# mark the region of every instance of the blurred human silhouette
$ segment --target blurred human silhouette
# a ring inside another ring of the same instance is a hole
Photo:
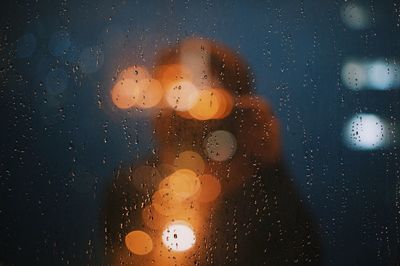
[[[139,162],[130,162],[118,168],[105,196],[103,213],[106,264],[116,265],[120,263],[139,265],[288,265],[298,264],[320,265],[319,237],[310,215],[302,204],[282,161],[281,145],[278,121],[267,102],[255,94],[253,77],[246,63],[235,53],[222,45],[204,39],[188,39],[161,52],[152,76],[159,81],[164,90],[164,98],[152,119],[156,144],[155,154]],[[196,235],[193,245],[186,250],[174,250],[177,246],[164,247],[170,240],[164,238],[167,226],[177,221],[183,221],[188,223]],[[133,242],[129,244],[126,236],[134,230],[146,232],[152,239],[144,251]]]

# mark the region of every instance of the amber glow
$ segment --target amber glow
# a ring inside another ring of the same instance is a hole
[[[206,120],[215,119],[222,119],[228,116],[231,112],[233,108],[234,104],[233,98],[227,91],[223,89],[206,88],[199,91],[196,101],[191,108],[184,112],[178,112],[178,115],[186,119]]]
[[[150,236],[146,233],[142,231],[136,230],[138,231],[133,231],[127,234],[125,238],[125,244],[128,249],[128,250],[137,255],[143,255],[147,254],[152,251],[153,247],[153,242]]]

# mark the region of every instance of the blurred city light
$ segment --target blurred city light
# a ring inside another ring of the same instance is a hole
[[[399,85],[399,68],[397,64],[393,63],[387,63],[382,60],[375,60],[367,64],[368,87],[380,90],[384,90],[394,88]]]
[[[195,195],[199,191],[200,187],[200,183],[199,179],[196,174],[196,173],[188,169],[179,169],[171,175],[160,182],[159,186],[160,190],[164,189],[168,189],[172,196],[175,200],[182,201]]]
[[[350,60],[343,65],[341,73],[341,78],[344,85],[349,88],[353,90],[360,90],[364,89],[373,90],[382,90],[395,89],[400,86],[400,68],[397,62],[393,60],[387,62],[382,59],[377,59],[375,60]]]
[[[390,131],[388,123],[376,115],[375,114],[371,114],[362,113],[353,116],[346,124],[344,128],[344,140],[348,147],[355,150],[372,150],[387,147],[390,142]]]
[[[165,97],[167,102],[170,106],[172,108],[178,111],[186,111],[190,109],[197,102],[199,95],[198,88],[194,84],[189,81],[184,80],[174,83],[167,89]]]
[[[133,231],[126,235],[125,240],[125,244],[128,249],[128,250],[137,255],[143,255],[147,254],[152,251],[153,247],[153,242],[150,236],[146,233],[142,231],[136,230],[138,231]]]
[[[137,84],[134,79],[121,79],[123,80],[118,80],[117,82],[112,89],[111,93],[111,97],[114,104],[116,106],[121,109],[127,109],[133,107],[136,103],[136,93],[134,88],[138,85]]]
[[[236,151],[236,139],[233,134],[227,131],[223,130],[218,130],[211,133],[205,140],[204,144],[206,153],[209,158],[215,161],[219,161],[219,162],[228,160],[228,159],[232,158]]]
[[[370,15],[368,10],[363,6],[359,4],[353,3],[346,3],[342,8],[341,13],[341,17],[346,26],[354,30],[362,30],[368,28],[370,25]]]
[[[342,66],[341,76],[343,83],[349,88],[355,90],[359,90],[363,88],[366,84],[367,80],[367,75],[365,67],[363,63],[358,61],[353,60],[346,63],[345,63],[343,67]]]
[[[163,232],[162,237],[163,244],[169,249],[173,251],[180,252],[185,251],[191,248],[195,244],[196,240],[195,234],[193,230],[190,225],[183,221],[176,221],[176,222],[169,224]]]
[[[137,107],[140,108],[145,109],[154,107],[159,104],[163,97],[163,90],[159,81],[155,79],[143,79],[138,82],[138,83],[135,89]]]

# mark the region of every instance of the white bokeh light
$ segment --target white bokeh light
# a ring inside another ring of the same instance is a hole
[[[355,115],[348,121],[344,128],[344,140],[348,147],[352,149],[359,150],[371,150],[385,147],[389,144],[390,140],[390,132],[388,124],[385,121],[374,114],[366,114],[364,113]]]
[[[183,221],[176,221],[176,222],[169,224],[163,232],[162,237],[163,244],[169,249],[176,252],[182,252],[190,249],[195,244],[196,240],[195,234],[193,230],[190,225]]]
[[[394,64],[386,63],[382,60],[376,60],[368,64],[368,87],[380,90],[384,90],[392,88],[396,86],[396,77],[398,74],[398,67]]]

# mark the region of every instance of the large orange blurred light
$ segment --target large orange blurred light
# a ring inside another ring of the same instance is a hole
[[[178,111],[186,111],[193,107],[195,103],[196,104],[199,94],[198,88],[194,84],[187,80],[182,80],[171,84],[166,90],[165,97],[166,101],[170,106],[172,108]]]
[[[133,231],[127,234],[125,238],[125,244],[128,249],[128,250],[137,255],[145,255],[152,251],[153,247],[153,242],[150,236],[146,233],[142,231],[136,230],[138,231]]]
[[[189,111],[190,115],[194,118],[200,120],[206,120],[213,119],[220,109],[220,102],[222,97],[216,90],[210,89],[204,89],[199,92],[199,97],[198,95],[197,101],[194,105]]]
[[[134,106],[136,102],[136,86],[137,86],[136,82],[132,79],[125,79],[121,80],[118,80],[117,82],[112,89],[111,94],[113,103],[119,108],[122,109],[126,109],[130,108]]]
[[[219,109],[215,116],[215,118],[220,119],[222,119],[228,116],[231,112],[234,106],[234,101],[232,95],[224,89],[214,89],[214,93],[218,95],[218,93],[220,98],[219,103]]]

